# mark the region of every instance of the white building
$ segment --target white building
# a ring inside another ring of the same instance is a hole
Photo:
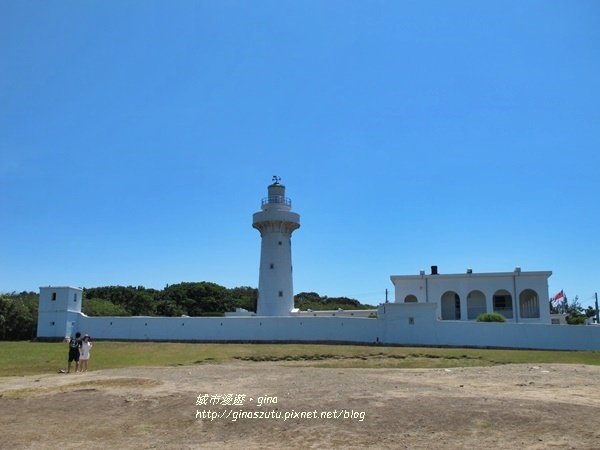
[[[417,275],[402,275],[390,277],[395,289],[395,303],[436,303],[436,317],[440,320],[475,320],[480,313],[500,313],[509,321],[517,323],[550,323],[550,315],[548,289],[548,279],[553,272],[547,271],[525,272],[518,267],[512,272],[484,273],[474,273],[470,268],[463,274],[439,274],[437,266],[432,266],[431,274],[427,275],[422,271]]]

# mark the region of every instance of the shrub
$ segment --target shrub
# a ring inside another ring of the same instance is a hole
[[[580,325],[584,324],[587,318],[587,316],[583,314],[570,314],[565,317],[567,324],[572,325]]]
[[[481,322],[506,322],[506,320],[504,316],[498,313],[483,313],[479,315],[478,315],[476,319],[476,321]]]

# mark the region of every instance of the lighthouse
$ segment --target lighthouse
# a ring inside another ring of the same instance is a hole
[[[253,226],[261,233],[261,252],[259,278],[259,292],[257,304],[257,316],[288,316],[294,307],[293,290],[293,282],[291,250],[291,234],[300,227],[300,215],[291,211],[291,200],[285,196],[285,186],[280,183],[280,177],[274,176],[272,184],[268,186],[268,196],[262,199],[261,211],[253,214]]]

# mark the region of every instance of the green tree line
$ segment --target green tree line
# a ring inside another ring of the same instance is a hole
[[[236,308],[244,308],[251,311],[256,311],[257,289],[249,287],[236,287],[230,289],[211,282],[184,282],[178,284],[168,285],[162,290],[150,289],[140,286],[110,286],[84,289],[83,312],[88,315],[93,316],[119,315],[176,316],[186,315],[191,316],[210,316],[221,315]]]
[[[142,286],[134,287],[113,286],[84,289],[83,313],[91,316],[110,315],[189,316],[209,316],[222,315],[226,312],[241,308],[255,312],[257,302],[258,292],[256,288],[244,286],[230,289],[211,282],[185,282],[177,284],[167,285],[163,290],[147,289]],[[303,310],[360,309],[375,308],[369,305],[363,305],[357,300],[344,297],[329,298],[314,292],[303,292],[295,295],[295,307]]]
[[[221,316],[240,307],[255,313],[258,294],[258,289],[246,286],[227,288],[211,282],[183,282],[167,286],[161,290],[146,288],[142,286],[112,286],[85,288],[83,297],[82,312],[89,316]],[[0,340],[16,340],[31,339],[36,337],[39,294],[34,292],[0,294]],[[303,292],[295,295],[295,307],[304,310],[369,309],[375,307],[361,304],[358,300],[344,297],[325,297],[313,292]]]
[[[315,311],[320,310],[332,310],[341,309],[348,310],[371,309],[375,309],[375,307],[370,305],[361,304],[358,300],[345,297],[333,297],[321,296],[317,293],[313,292],[303,292],[294,296],[295,307],[304,310],[310,309]]]
[[[18,293],[14,292],[6,294],[0,294],[0,340],[25,340],[35,338],[37,331],[37,323],[39,294],[34,292],[24,292]]]

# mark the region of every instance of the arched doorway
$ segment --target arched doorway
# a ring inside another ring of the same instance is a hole
[[[526,289],[520,293],[519,298],[519,310],[521,318],[539,318],[540,314],[539,299],[537,294],[534,290],[530,289]]]
[[[468,320],[473,320],[477,318],[477,316],[487,311],[486,304],[486,300],[485,295],[480,290],[475,290],[470,292],[467,296],[467,314]]]
[[[417,297],[414,295],[407,295],[404,300],[405,303],[417,303],[418,301]]]
[[[447,291],[442,295],[441,300],[442,316],[442,320],[461,320],[460,301],[460,297],[456,292],[452,291]]]
[[[507,319],[513,319],[513,306],[512,295],[506,290],[497,290],[493,297],[493,304],[494,312],[501,314]]]

